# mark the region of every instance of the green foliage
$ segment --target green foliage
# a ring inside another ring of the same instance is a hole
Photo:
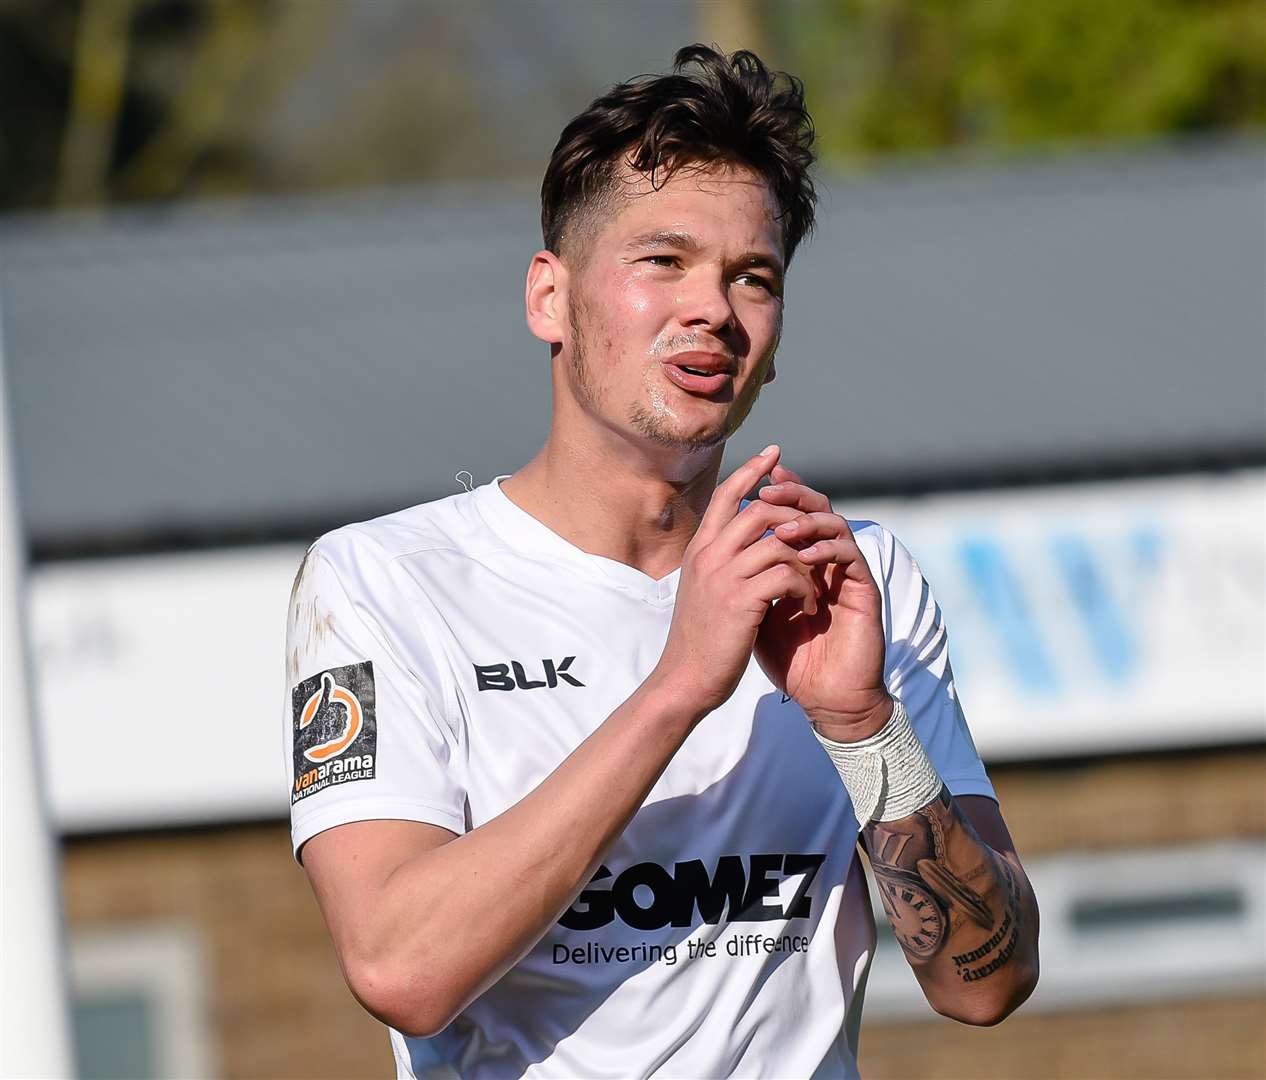
[[[1259,0],[780,0],[770,19],[779,39],[779,60],[805,80],[824,158],[853,160],[893,151],[925,151],[958,146],[1003,149],[1023,145],[1219,130],[1266,124],[1266,5]]]

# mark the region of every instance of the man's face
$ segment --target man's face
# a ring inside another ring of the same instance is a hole
[[[723,167],[702,171],[687,166],[656,191],[644,176],[630,172],[613,206],[577,238],[586,251],[569,280],[568,305],[571,331],[564,350],[570,387],[580,407],[611,429],[669,447],[693,452],[723,442],[741,425],[769,377],[781,330],[784,259],[777,203],[764,180],[748,170]],[[682,371],[682,366],[715,372],[703,382]]]

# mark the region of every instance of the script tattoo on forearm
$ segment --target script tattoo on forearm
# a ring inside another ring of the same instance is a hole
[[[1018,945],[1021,917],[1018,887],[1010,864],[981,840],[944,787],[931,804],[898,821],[870,823],[863,832],[881,898],[898,941],[914,965],[940,964],[947,955],[959,979],[968,983],[989,977],[1007,964]]]

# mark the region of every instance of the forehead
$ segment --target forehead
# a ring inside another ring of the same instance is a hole
[[[744,167],[685,165],[656,189],[647,174],[626,167],[615,183],[617,192],[609,216],[600,229],[598,240],[604,245],[624,245],[637,237],[659,231],[685,231],[701,240],[725,245],[764,246],[782,254],[782,232],[778,222],[779,206],[768,184],[760,175]]]

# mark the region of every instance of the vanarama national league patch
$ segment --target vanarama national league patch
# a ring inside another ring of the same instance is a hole
[[[300,683],[292,690],[294,779],[291,804],[334,785],[373,778],[375,774],[376,740],[375,692],[372,661],[324,670]]]

